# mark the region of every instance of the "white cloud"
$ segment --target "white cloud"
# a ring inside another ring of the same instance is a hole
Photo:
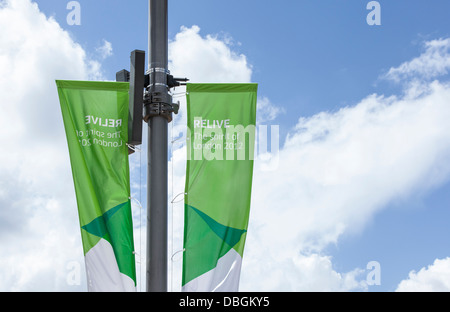
[[[66,284],[67,264],[71,261],[78,261],[84,269],[78,219],[70,165],[56,87],[55,79],[90,79],[102,77],[99,63],[88,59],[84,50],[58,24],[53,18],[48,18],[39,12],[38,6],[28,0],[2,0],[0,7],[0,67],[7,75],[0,75],[0,144],[3,148],[0,154],[0,241],[0,290],[6,291],[13,290],[78,290]]]
[[[342,233],[355,233],[363,229],[366,223],[392,200],[406,198],[415,192],[424,192],[448,179],[450,172],[450,125],[447,121],[450,116],[450,85],[435,82],[429,85],[429,92],[420,98],[408,99],[373,95],[363,99],[357,106],[344,108],[335,113],[323,113],[307,118],[302,118],[289,135],[279,155],[279,166],[276,171],[255,171],[254,176],[252,208],[247,246],[258,245],[263,252],[248,252],[245,256],[251,259],[244,263],[243,278],[247,290],[252,289],[254,277],[264,275],[266,268],[252,265],[253,261],[264,259],[264,265],[276,271],[271,274],[279,277],[279,282],[272,281],[271,285],[282,284],[286,261],[301,261],[301,252],[321,253],[328,244],[337,244]],[[305,276],[290,284],[290,290],[309,290]],[[290,274],[299,275],[303,268],[292,266]],[[324,282],[324,290],[328,287]]]
[[[333,267],[332,258],[315,253],[307,254],[300,254],[293,251],[288,255],[284,253],[280,255],[277,254],[277,249],[273,248],[265,243],[249,237],[244,254],[244,265],[242,269],[240,291],[265,291],[269,292],[314,291],[366,291],[368,288],[365,278],[366,278],[364,270],[357,268],[349,272],[341,273],[337,272]]]
[[[430,79],[447,74],[450,68],[450,38],[442,39],[432,40],[424,43],[425,51],[419,56],[410,61],[402,63],[399,67],[391,68],[385,76],[385,78],[399,82],[403,80],[416,79]]]
[[[229,46],[230,38],[225,42],[220,40],[213,36],[209,35],[204,38],[199,34],[200,29],[197,25],[190,28],[182,27],[180,31],[169,45],[169,57],[170,61],[169,68],[174,76],[188,76],[191,82],[250,82],[251,76],[251,69],[244,55],[233,52]]]
[[[398,292],[450,292],[450,258],[446,258],[444,259],[436,259],[432,265],[430,265],[426,268],[422,268],[419,272],[413,271],[410,272],[408,278],[400,282],[396,290]]]
[[[261,252],[248,251],[242,277],[247,290],[253,289],[255,276],[267,276],[266,266],[277,272],[269,273],[273,278],[269,284],[269,290],[275,290],[285,279],[286,270],[299,277],[295,282],[289,281],[288,290],[310,290],[307,275],[301,275],[304,268],[300,266],[286,267],[286,261],[299,262],[303,259],[302,253],[319,254],[330,244],[337,244],[342,233],[356,233],[364,228],[365,224],[391,201],[406,198],[415,193],[422,194],[448,180],[450,176],[450,104],[450,85],[444,82],[434,81],[420,83],[421,92],[414,92],[415,84],[407,85],[403,96],[370,95],[354,106],[344,108],[334,113],[323,112],[309,118],[301,118],[293,130],[289,134],[279,154],[279,165],[276,171],[255,171],[254,176],[252,207],[247,246],[258,245]],[[440,62],[442,67],[446,67],[449,55]],[[434,72],[440,71],[436,63],[431,63]],[[264,259],[264,264],[258,267],[256,259]],[[417,63],[430,64],[419,58]],[[324,283],[323,288],[328,289],[328,284]],[[429,73],[423,67],[422,73]]]
[[[107,41],[108,40],[103,39],[103,43],[100,47],[96,48],[97,53],[100,55],[101,59],[105,59],[108,57],[113,55],[113,50],[111,42]]]
[[[285,112],[283,108],[280,107],[272,104],[269,98],[263,96],[263,97],[258,98],[257,105],[257,125],[274,121],[280,114]]]

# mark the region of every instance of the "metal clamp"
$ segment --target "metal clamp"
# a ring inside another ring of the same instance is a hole
[[[172,113],[176,111],[175,110],[174,108],[171,104],[163,103],[151,103],[145,106],[144,105],[144,110],[145,114],[144,119],[145,122],[148,122],[151,117],[159,116],[163,117],[167,119],[169,123],[172,121]]]
[[[157,67],[155,68],[151,68],[146,71],[146,74],[150,74],[156,72],[160,73],[164,73],[168,75],[170,74],[170,71],[169,70],[164,68]]]
[[[146,92],[144,98],[144,121],[147,122],[152,117],[161,116],[167,119],[169,123],[172,121],[172,113],[178,114],[179,104],[173,104],[172,101],[171,96],[162,92]]]

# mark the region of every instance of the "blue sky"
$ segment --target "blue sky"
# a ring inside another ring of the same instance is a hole
[[[343,106],[355,104],[362,98],[373,92],[394,91],[377,79],[389,68],[417,55],[424,40],[448,36],[449,23],[446,14],[450,4],[442,0],[431,5],[424,1],[411,1],[406,4],[399,1],[381,1],[382,25],[369,27],[366,22],[366,16],[370,11],[366,9],[367,1],[285,1],[281,4],[276,2],[248,0],[244,2],[199,0],[195,2],[189,1],[170,1],[169,36],[172,40],[182,26],[199,25],[202,35],[210,34],[231,37],[234,43],[233,50],[246,56],[253,69],[252,80],[260,84],[264,94],[277,101],[277,105],[289,107],[290,114],[283,116],[290,125],[295,124],[297,116],[307,116],[326,110],[336,110]],[[111,42],[114,48],[114,56],[104,61],[103,66],[107,78],[114,79],[116,68],[128,68],[129,47],[146,50],[147,38],[147,1],[143,0],[127,3],[123,1],[78,1],[82,7],[82,25],[69,27],[66,22],[66,3],[55,0],[37,2],[42,11],[52,16],[88,51],[100,45],[103,38]],[[323,86],[327,87],[324,93]]]
[[[274,113],[265,124],[280,126],[280,168],[273,172],[256,171],[252,208],[253,222],[250,226],[242,276],[242,290],[314,290],[395,291],[403,280],[412,289],[450,290],[440,279],[448,276],[444,268],[450,268],[450,247],[447,240],[450,235],[450,170],[446,164],[450,158],[445,125],[440,123],[448,113],[446,109],[441,116],[428,108],[442,102],[436,109],[444,109],[449,102],[450,22],[448,15],[450,4],[447,0],[378,1],[381,7],[381,25],[369,26],[366,21],[368,1],[309,0],[255,1],[169,0],[169,37],[173,54],[172,72],[175,76],[204,77],[208,81],[221,78],[213,69],[196,71],[178,60],[187,60],[200,66],[202,61],[189,42],[199,42],[198,49],[206,49],[215,43],[217,58],[205,53],[212,60],[226,59],[222,65],[230,80],[244,79],[246,72],[251,71],[251,81],[259,83],[259,103],[269,103],[266,110]],[[58,51],[58,42],[41,34],[49,47],[67,67],[42,67],[47,80],[53,83],[54,79],[93,79],[114,80],[116,71],[129,67],[129,53],[135,49],[147,50],[147,0],[81,0],[81,25],[67,25],[67,0],[34,0],[47,20],[34,19],[39,12],[30,8],[28,0],[20,0],[21,5],[11,9],[23,23],[17,26],[50,24],[51,16],[62,29],[52,29],[69,52]],[[41,189],[38,179],[18,177],[16,182],[20,190],[31,184],[30,198],[51,199],[55,205],[47,209],[61,214],[63,199],[73,199],[65,151],[54,157],[68,185],[63,197],[55,197]],[[36,59],[51,63],[48,56],[30,36],[30,49],[26,33],[18,30],[24,40],[17,43],[17,51],[35,51]],[[38,272],[20,283],[0,284],[0,290],[36,290]],[[365,266],[371,261],[378,261],[381,269],[381,285],[364,285],[369,270]],[[175,146],[172,152],[176,183],[183,185],[183,158],[175,159],[183,153],[183,146]],[[60,122],[54,129],[46,124],[39,146],[52,146],[49,133],[57,133],[58,142],[65,145]],[[84,290],[83,285],[67,287],[63,271],[47,289]],[[269,224],[274,213],[271,209],[279,210],[280,215],[291,219],[283,235],[279,234],[281,219]],[[41,88],[37,85],[33,90],[49,90],[38,98],[43,102],[56,103],[53,86]],[[0,57],[14,59],[14,50],[9,46],[0,46]],[[139,159],[132,158],[133,182],[138,183]],[[58,262],[64,268],[70,259],[80,259],[76,250]],[[44,114],[59,118],[58,111],[44,103]],[[175,124],[177,134],[183,132],[182,112]],[[17,278],[4,272],[0,275],[6,283]],[[290,251],[278,256],[274,243]],[[0,190],[0,204],[7,205],[9,199]],[[10,165],[24,171],[33,163]],[[0,264],[14,263],[16,258],[0,258]],[[264,275],[274,288],[260,286]],[[266,258],[267,268],[252,266]],[[9,1],[1,0],[0,12],[10,5]],[[1,144],[19,144],[0,136]],[[13,91],[8,101],[20,101]],[[71,242],[75,249],[79,239],[75,235]],[[17,251],[17,258],[28,259],[21,251]],[[270,184],[271,179],[274,195],[269,200]],[[102,55],[100,47],[112,48]],[[8,216],[4,224],[14,224]],[[77,228],[76,220],[67,228]],[[26,117],[16,117],[25,124]],[[39,267],[47,268],[44,259]],[[24,135],[18,127],[17,136]],[[48,176],[49,185],[55,179]]]

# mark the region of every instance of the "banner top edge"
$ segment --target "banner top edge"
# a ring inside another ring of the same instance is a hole
[[[258,83],[186,83],[186,91],[189,92],[257,92],[258,87]]]
[[[129,82],[125,82],[103,81],[94,81],[72,80],[55,80],[56,84],[58,88],[75,89],[92,89],[113,90],[117,91],[118,90],[129,91]]]

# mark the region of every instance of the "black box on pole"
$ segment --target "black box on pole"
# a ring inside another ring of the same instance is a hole
[[[130,61],[130,71],[122,70],[116,73],[116,81],[121,82],[130,82],[129,95],[129,109],[128,132],[128,144],[133,146],[142,145],[142,134],[143,112],[144,89],[146,81],[145,70],[145,51],[139,50],[135,50],[131,52]]]
[[[129,108],[128,141],[129,144],[134,146],[142,144],[142,135],[143,113],[143,105],[145,81],[145,51],[137,50],[131,51],[130,88],[129,95],[130,93]]]
[[[119,82],[129,82],[130,78],[130,72],[127,70],[124,69],[116,73],[116,81]]]

